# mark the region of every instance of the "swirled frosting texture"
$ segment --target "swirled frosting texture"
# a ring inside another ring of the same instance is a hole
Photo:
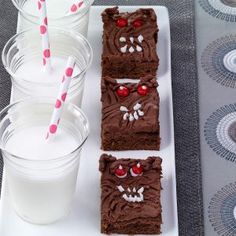
[[[113,132],[125,132],[123,133],[132,132],[138,133],[141,132],[155,132],[159,131],[159,124],[158,120],[159,116],[159,96],[157,92],[157,85],[156,78],[152,76],[146,76],[139,79],[137,83],[118,83],[115,79],[108,77],[102,78],[102,119],[102,128],[104,131],[108,131],[112,129]],[[119,109],[122,107],[126,107],[130,114],[134,114],[135,110],[135,105],[140,104],[141,108],[139,109],[145,114],[137,120],[135,118],[131,123],[129,119],[125,120],[123,118],[124,113]],[[130,94],[126,97],[119,97],[116,91],[119,86],[124,86],[129,89]],[[137,90],[139,86],[143,85],[147,86],[148,90],[147,94],[144,96],[140,95]]]
[[[122,77],[136,78],[145,75],[149,73],[155,76],[158,67],[159,61],[156,51],[157,35],[158,31],[156,15],[153,9],[140,9],[134,12],[128,13],[120,13],[117,7],[106,9],[102,14],[102,19],[104,24],[103,39],[102,68],[103,76]],[[127,26],[121,27],[117,26],[117,20],[122,18],[128,21]],[[134,27],[134,22],[139,20],[141,23],[139,27]]]
[[[103,150],[159,150],[160,146],[160,136],[159,113],[159,95],[157,91],[157,86],[156,78],[150,75],[139,78],[138,83],[118,83],[117,80],[110,77],[102,77],[102,94],[102,130],[101,134],[102,138],[102,146]],[[125,97],[120,97],[116,92],[119,86],[125,86],[129,91],[129,95]],[[148,89],[147,95],[142,96],[138,91],[138,87],[145,85]]]
[[[99,168],[102,174],[101,181],[101,188],[102,192],[101,197],[101,229],[102,233],[142,234],[156,234],[160,233],[160,227],[162,223],[160,197],[161,185],[160,181],[161,175],[161,158],[157,157],[149,157],[145,160],[135,159],[117,159],[110,155],[103,154],[100,159],[100,164]],[[144,188],[143,194],[144,200],[141,202],[129,202],[122,198],[123,193],[118,190],[117,186],[122,186],[125,190],[126,194],[137,195],[138,193],[133,192],[133,188],[138,189]],[[143,172],[142,176],[133,177],[129,172],[130,168],[139,162],[143,168]],[[128,175],[124,178],[118,178],[115,174],[115,170],[120,165],[128,171]],[[130,189],[131,193],[127,190]]]

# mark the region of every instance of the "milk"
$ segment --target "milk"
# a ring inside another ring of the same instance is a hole
[[[52,57],[51,60],[52,69],[48,72],[43,69],[42,62],[41,58],[37,57],[26,61],[19,66],[16,71],[13,80],[12,102],[23,99],[27,97],[39,96],[42,97],[56,97],[58,93],[64,72],[67,60],[67,58],[57,57]],[[71,83],[67,98],[67,101],[75,104],[80,107],[82,102],[83,88],[83,83],[78,84],[78,80],[82,78],[78,78],[73,79]],[[78,76],[80,69],[76,65],[72,77]]]
[[[53,161],[52,160],[59,157],[67,155],[74,151],[79,145],[81,140],[62,128],[58,127],[57,134],[53,140],[46,141],[45,136],[47,132],[47,126],[41,125],[37,126],[28,126],[15,132],[9,139],[6,144],[5,149],[12,154],[29,160],[25,162],[19,161],[20,166],[11,163],[5,154],[4,158],[7,175],[7,180],[11,199],[15,209],[18,214],[27,221],[38,224],[47,224],[55,221],[63,217],[68,213],[75,189],[77,175],[79,162],[78,152],[75,152],[73,157],[66,162],[67,158],[63,160]],[[49,169],[46,171],[35,171],[35,168],[41,168],[40,160],[44,162],[44,167]]]
[[[82,1],[80,0],[47,0],[47,9],[48,17],[55,18],[57,18],[70,14],[70,10],[72,5],[78,3]],[[24,5],[23,7],[24,11],[28,13],[36,16],[40,13],[38,13],[38,8],[37,1],[33,0],[27,0]],[[78,10],[78,11],[82,11],[85,6],[84,3]]]
[[[34,160],[48,160],[63,156],[68,154],[77,148],[80,140],[68,133],[68,131],[64,130],[58,126],[57,132],[55,136],[52,140],[46,140],[45,138],[47,133],[48,127],[46,126],[40,125],[38,126],[30,126],[18,131],[14,133],[14,135],[10,137],[6,144],[5,149],[10,152],[14,155],[27,159]]]
[[[49,20],[49,26],[51,26],[70,29],[82,34],[82,35],[87,36],[88,23],[89,17],[89,8],[93,1],[83,1],[84,2],[79,8],[78,6],[83,0],[47,0],[47,12]],[[35,0],[28,0],[21,4],[22,12],[20,12],[20,22],[18,22],[18,31],[21,31],[38,24],[37,19],[38,13],[39,15],[37,1]],[[71,8],[74,3],[78,9],[76,10],[76,14],[72,14]],[[18,0],[19,3],[24,0]],[[73,15],[69,18],[68,15]]]

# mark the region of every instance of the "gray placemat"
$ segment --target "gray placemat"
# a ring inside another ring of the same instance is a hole
[[[173,90],[174,111],[175,123],[176,162],[177,181],[178,203],[179,227],[180,235],[197,236],[203,235],[203,216],[202,195],[201,174],[200,155],[198,99],[198,85],[196,65],[196,54],[194,24],[194,0],[140,0],[96,0],[95,5],[111,5],[115,4],[124,5],[164,5],[168,7],[170,15],[171,27],[172,53],[172,68]],[[10,36],[15,32],[16,24],[16,12],[10,0],[0,0],[0,47],[1,51],[4,44]],[[6,73],[0,64],[0,110],[8,103],[10,94],[10,84],[9,77]]]

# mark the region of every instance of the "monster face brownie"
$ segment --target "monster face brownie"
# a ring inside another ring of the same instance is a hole
[[[117,159],[110,155],[103,154],[100,159],[100,165],[99,169],[102,174],[101,179],[101,232],[107,234],[115,233],[122,234],[161,234],[162,215],[161,217],[162,210],[160,200],[161,185],[160,181],[162,174],[161,164],[162,160],[158,157],[149,157],[145,160],[131,159]]]
[[[117,7],[106,9],[102,14],[102,19],[104,24],[103,39],[102,69],[103,76],[109,76],[117,78],[138,78],[150,74],[155,76],[158,67],[159,61],[156,51],[157,35],[158,29],[156,21],[156,15],[153,9],[140,9],[132,13],[120,13]]]
[[[138,80],[134,79],[130,80],[119,79],[115,79],[108,77],[103,77],[102,80],[102,130],[101,134],[102,142],[102,150],[159,150],[160,148],[159,108],[159,96],[157,90],[157,83],[155,78],[149,75],[141,78]]]

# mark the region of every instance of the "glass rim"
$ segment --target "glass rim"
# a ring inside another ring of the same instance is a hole
[[[83,11],[78,11],[71,14],[66,15],[58,17],[49,17],[49,19],[58,20],[64,19],[62,18],[68,19],[75,16],[76,15],[77,15],[81,14],[80,18],[84,16],[85,12],[86,14],[87,12],[91,6],[93,4],[94,0],[86,0],[86,3],[88,3],[84,9],[81,10]],[[30,13],[24,10],[18,3],[18,1],[14,0],[12,0],[13,5],[22,13],[29,17],[34,18],[38,23],[38,18],[37,16]]]
[[[3,149],[3,145],[0,145],[1,152],[3,152],[18,160],[26,161],[31,162],[40,162],[44,163],[49,162],[53,162],[61,160],[70,156],[76,153],[84,144],[88,138],[90,130],[90,127],[88,119],[84,112],[79,107],[72,103],[65,103],[64,106],[72,106],[83,118],[86,122],[87,130],[87,134],[77,146],[76,148],[69,152],[69,153],[62,156],[59,156],[55,158],[43,159],[31,159],[23,157],[19,155],[16,155],[8,151],[4,148]],[[31,97],[33,98],[28,98],[20,100],[8,105],[4,109],[0,111],[0,117],[9,110],[13,107],[18,105],[21,104],[30,104],[34,103],[39,104],[46,104],[54,106],[55,101],[56,100],[50,97]]]
[[[17,78],[17,80],[20,80],[24,82],[32,84],[36,86],[48,87],[52,87],[55,86],[55,83],[44,83],[32,81],[30,81],[26,79],[22,76],[18,76],[12,71],[8,65],[6,58],[7,53],[5,52],[8,52],[7,49],[9,45],[13,42],[19,37],[24,34],[26,34],[29,32],[37,32],[38,30],[33,28],[29,28],[25,30],[15,34],[7,41],[3,48],[1,56],[2,58],[2,63],[7,72],[9,73],[12,78]],[[87,64],[83,70],[82,70],[76,75],[72,77],[72,81],[76,80],[79,76],[87,72],[87,71],[90,67],[92,63],[93,57],[93,51],[91,46],[89,42],[83,35],[79,33],[75,33],[74,31],[61,29],[62,28],[53,27],[49,27],[49,32],[51,31],[50,30],[58,32],[68,36],[68,35],[75,40],[82,39],[83,43],[90,53],[89,60]],[[78,81],[78,84],[83,78],[81,77]]]

